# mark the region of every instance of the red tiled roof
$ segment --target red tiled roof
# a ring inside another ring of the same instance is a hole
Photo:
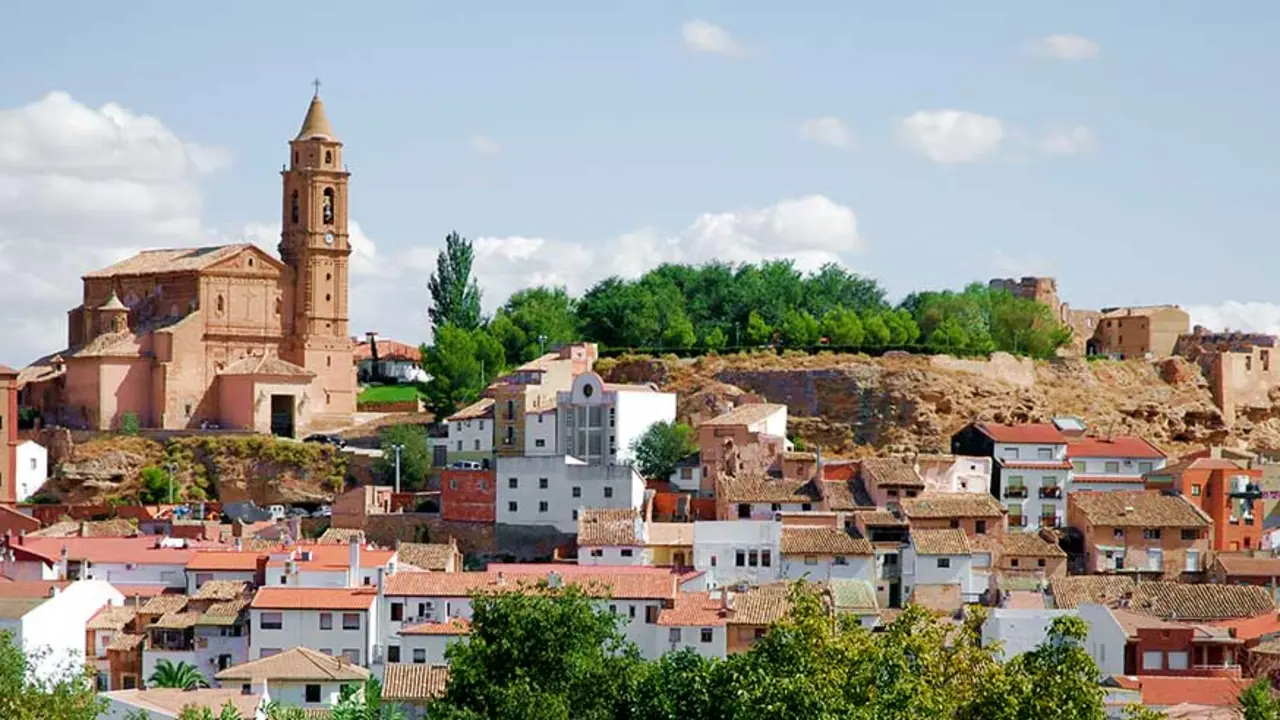
[[[1067,450],[1068,458],[1149,458],[1154,459],[1163,458],[1167,455],[1142,437],[1125,435],[1108,438],[1087,437],[1069,441]]]
[[[323,588],[301,587],[263,587],[258,590],[251,604],[252,609],[368,610],[376,600],[376,590],[369,588]]]
[[[1233,678],[1140,676],[1126,679],[1128,688],[1134,689],[1134,683],[1140,691],[1143,705],[1150,707],[1165,707],[1188,703],[1213,706],[1235,706],[1238,697],[1251,681]]]
[[[1261,637],[1280,633],[1280,615],[1275,612],[1269,612],[1253,617],[1249,617],[1210,623],[1214,627],[1231,629],[1235,631],[1234,637],[1245,642]]]
[[[113,537],[93,537],[89,538],[71,537],[27,537],[23,539],[23,546],[48,556],[59,557],[63,546],[67,547],[69,560],[87,560],[96,564],[110,563],[115,564],[132,563],[142,565],[168,564],[185,566],[197,552],[195,548],[158,548],[154,546],[161,538],[154,536],[140,536],[127,538]]]
[[[0,582],[0,598],[27,598],[50,597],[54,588],[64,588],[71,583],[64,581],[57,581],[12,580],[5,582]]]
[[[660,612],[657,624],[661,626],[686,626],[717,627],[726,625],[726,613],[722,612],[720,601],[707,592],[680,592],[676,598],[673,607],[664,609]]]
[[[319,571],[334,571],[347,569],[349,564],[349,548],[345,545],[321,544],[298,545],[294,555],[296,564],[299,570]],[[396,553],[392,550],[373,549],[368,546],[362,546],[360,554],[360,568],[373,569],[386,565]],[[287,561],[282,559],[273,559],[268,562],[268,567],[283,567]],[[310,553],[310,560],[303,560],[303,553]]]
[[[197,552],[187,564],[187,569],[191,571],[256,571],[259,559],[264,557],[266,553],[226,550],[209,550]]]
[[[386,578],[385,594],[390,596],[443,597],[466,597],[475,592],[514,590],[546,579],[550,571],[522,572],[495,571],[493,564],[487,572],[442,573],[434,572],[400,572]],[[600,588],[602,594],[621,599],[674,599],[677,592],[677,576],[665,569],[647,568],[633,568],[649,572],[627,572],[620,568],[593,568],[581,571],[568,571],[569,566],[554,566],[553,570],[559,574],[564,583],[578,585],[588,589]]]
[[[386,339],[378,339],[377,344],[378,356],[379,360],[407,360],[415,362],[421,362],[421,352],[420,348],[397,341]],[[372,349],[370,343],[366,340],[356,344],[353,353],[354,358],[357,362],[372,359]]]
[[[1260,555],[1254,556],[1247,552],[1238,553],[1218,553],[1215,558],[1216,562],[1221,565],[1227,576],[1244,576],[1269,578],[1274,577],[1280,577],[1280,557],[1275,557],[1268,555]]]
[[[1006,425],[994,423],[979,423],[975,427],[996,442],[1009,443],[1065,444],[1068,440],[1053,424],[1045,423],[1013,425]]]
[[[437,636],[444,635],[467,635],[471,633],[471,625],[466,619],[454,618],[446,622],[427,622],[406,627],[400,630],[400,635],[408,635],[412,636],[431,635]]]

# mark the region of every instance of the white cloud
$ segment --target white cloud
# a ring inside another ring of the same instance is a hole
[[[488,155],[497,154],[501,149],[501,145],[495,140],[483,134],[473,134],[469,140],[470,147],[477,153],[484,155]]]
[[[1097,146],[1097,139],[1091,128],[1081,125],[1068,128],[1053,130],[1045,134],[1039,142],[1039,147],[1042,153],[1049,155],[1075,155],[1088,153],[1094,151]]]
[[[856,143],[852,133],[839,118],[829,116],[806,119],[798,126],[797,131],[800,138],[807,141],[847,150],[855,149]]]
[[[112,102],[93,110],[64,93],[56,92],[19,108],[0,110],[0,269],[6,281],[0,285],[0,303],[11,310],[0,319],[0,362],[21,366],[38,356],[66,346],[66,311],[78,304],[82,289],[80,276],[88,270],[109,264],[141,248],[200,244],[209,239],[201,220],[200,178],[227,166],[230,158],[226,151],[182,141],[154,117],[137,114]]]
[[[698,19],[685,22],[680,29],[686,48],[693,52],[717,54],[732,57],[738,57],[745,54],[745,50],[727,30],[720,26]]]
[[[1100,55],[1100,49],[1097,43],[1082,36],[1070,34],[1054,34],[1027,43],[1027,52],[1033,55],[1052,57],[1068,61],[1075,61],[1095,59]]]
[[[955,164],[979,162],[998,152],[1005,135],[1005,129],[1001,119],[970,112],[949,109],[933,111],[921,111],[899,120],[899,133],[903,142],[912,149],[938,164]]]
[[[1280,335],[1280,305],[1271,303],[1254,301],[1249,302],[1227,301],[1219,305],[1213,306],[1208,305],[1192,306],[1186,308],[1194,325],[1201,325],[1212,330],[1220,331],[1230,329]]]
[[[1011,255],[1002,250],[995,250],[992,266],[997,276],[1017,278],[1028,276],[1045,276],[1052,275],[1052,264],[1043,258]]]

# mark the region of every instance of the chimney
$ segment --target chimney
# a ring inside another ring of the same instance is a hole
[[[823,462],[821,449],[820,445],[815,444],[816,466],[815,470],[816,474],[816,479],[820,484],[823,480]]]
[[[236,551],[243,551],[243,546],[242,537],[236,536],[234,540],[234,547]]]
[[[89,537],[89,526],[88,522],[82,520],[79,524],[78,532],[80,537]]]
[[[300,526],[301,520],[300,516],[295,515],[289,518],[288,523],[289,533],[294,542],[298,542],[302,539]]]
[[[69,554],[67,546],[65,544],[61,547],[58,566],[58,574],[57,579],[63,581],[67,580],[69,571],[68,567],[69,563],[68,558]]]
[[[727,587],[720,589],[720,609],[722,613],[727,613],[730,611],[729,596],[729,591]]]
[[[360,556],[361,552],[360,543],[360,538],[354,535],[349,538],[348,583],[348,587],[360,587]]]
[[[376,572],[376,593],[379,599],[377,607],[381,607],[381,600],[384,596],[384,568],[379,567]]]
[[[499,586],[505,586],[505,578],[503,573],[500,570],[497,574],[496,583]]]

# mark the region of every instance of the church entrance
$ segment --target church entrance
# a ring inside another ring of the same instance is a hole
[[[270,398],[271,402],[271,434],[279,437],[293,437],[295,433],[294,408],[294,397],[290,395],[272,394]]]

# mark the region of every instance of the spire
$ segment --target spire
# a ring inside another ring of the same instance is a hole
[[[313,82],[316,89],[298,135],[294,140],[304,140],[314,138],[332,141],[336,139],[325,113],[323,104],[318,94],[321,81],[317,80]]]
[[[128,309],[119,299],[114,290],[113,289],[109,297],[99,308],[101,310],[106,310],[127,311]]]

